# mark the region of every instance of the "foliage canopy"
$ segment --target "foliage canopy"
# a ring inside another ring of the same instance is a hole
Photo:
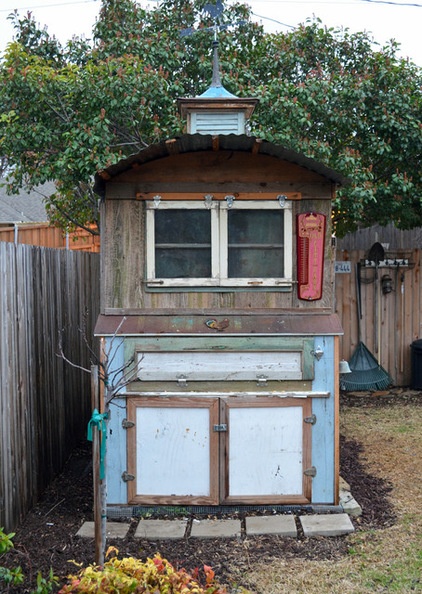
[[[141,9],[134,0],[103,0],[99,17],[93,29],[92,40],[73,38],[64,47],[28,14],[24,19],[12,14],[17,39],[9,45],[0,63],[0,154],[9,178],[8,185],[11,192],[53,180],[58,189],[49,202],[52,219],[63,226],[97,222],[97,198],[91,187],[95,172],[159,140],[181,134],[185,127],[177,112],[176,98],[194,96],[203,92],[211,82],[211,19],[203,10],[206,0],[162,0],[156,9]],[[239,23],[233,27],[222,28],[219,34],[223,86],[236,95],[257,97],[261,99],[250,123],[251,133],[311,156],[350,178],[352,183],[339,191],[334,205],[337,235],[365,226],[393,221],[400,229],[422,226],[422,182],[421,167],[422,131],[421,68],[399,57],[396,42],[376,50],[368,34],[326,28],[314,20],[286,33],[266,34],[261,26],[253,21],[248,6],[238,4],[227,6],[221,18],[223,24]],[[195,35],[181,36],[182,29],[195,28]]]

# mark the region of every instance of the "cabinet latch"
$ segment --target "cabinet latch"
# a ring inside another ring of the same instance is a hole
[[[126,471],[124,471],[121,476],[122,480],[125,482],[127,482],[135,480],[135,476],[131,474]]]
[[[316,424],[317,418],[315,414],[313,414],[309,416],[304,418],[304,422],[309,424],[314,425]]]
[[[122,420],[122,427],[125,429],[133,428],[135,425],[135,423],[125,418],[125,419]]]
[[[267,386],[268,377],[264,375],[257,375],[256,377],[257,385],[260,386]]]
[[[312,477],[315,477],[317,473],[317,471],[315,466],[313,466],[305,470],[304,471],[304,475]]]
[[[226,432],[227,430],[227,424],[223,424],[225,423],[221,424],[214,424],[213,429],[214,432]]]
[[[178,376],[177,377],[177,381],[178,385],[182,387],[186,387],[187,385],[187,377],[184,375],[180,375]]]

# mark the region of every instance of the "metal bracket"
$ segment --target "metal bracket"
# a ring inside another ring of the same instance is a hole
[[[268,377],[264,375],[257,375],[256,380],[257,378],[257,385],[260,386],[267,386],[267,383]]]
[[[131,428],[135,426],[135,423],[131,421],[130,421],[125,418],[125,419],[122,420],[122,428],[127,429]]]
[[[125,482],[127,482],[135,480],[135,476],[131,474],[126,471],[124,471],[121,476],[122,480]]]
[[[305,470],[304,471],[304,475],[312,477],[315,477],[317,473],[317,471],[315,466],[313,466]]]
[[[213,431],[216,432],[226,432],[227,430],[227,424],[215,424],[213,427]]]
[[[318,361],[321,359],[324,354],[324,351],[321,346],[317,345],[316,349],[312,350],[311,353],[317,360]]]
[[[206,194],[205,196],[204,194],[204,199],[205,207],[208,209],[210,209],[212,205],[213,197],[213,195],[211,194]]]
[[[153,202],[154,208],[158,208],[159,205],[161,200],[161,196],[159,195],[155,195],[153,198]]]
[[[312,416],[306,417],[304,418],[304,422],[309,424],[314,425],[316,424],[317,418],[315,414],[310,415]]]
[[[185,375],[180,375],[178,376],[177,377],[177,383],[181,386],[187,386],[187,379]]]
[[[232,208],[235,198],[235,196],[233,195],[227,195],[226,194],[225,199],[227,203],[228,208]]]
[[[284,208],[286,203],[287,197],[286,195],[280,194],[281,195],[277,195],[277,199],[281,208]]]

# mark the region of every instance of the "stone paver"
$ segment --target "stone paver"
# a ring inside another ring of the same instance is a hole
[[[143,538],[151,540],[160,539],[182,539],[186,533],[187,520],[162,520],[158,519],[150,520],[143,520],[141,519],[137,527],[135,534],[135,538]]]
[[[129,524],[125,523],[117,522],[111,522],[107,521],[106,528],[106,536],[109,538],[125,538],[129,529]],[[85,538],[94,538],[95,534],[95,522],[85,522],[80,528],[76,535]]]
[[[299,517],[304,533],[305,537],[320,536],[335,536],[342,535],[354,532],[354,527],[347,513],[341,514],[319,514]]]
[[[288,515],[276,515],[272,516],[258,516],[246,517],[246,535],[259,535],[268,534],[279,535],[287,537],[297,537],[297,530],[294,516]]]
[[[240,520],[220,519],[213,520],[207,519],[202,520],[194,520],[192,524],[191,533],[191,537],[211,538],[228,537],[236,537],[241,535],[241,525]]]
[[[358,502],[354,498],[351,492],[350,485],[340,476],[339,487],[339,503],[345,512],[350,516],[359,517],[362,513],[362,509]]]
[[[338,514],[318,514],[299,516],[305,537],[323,536],[327,537],[348,534],[354,532],[354,527],[347,512]],[[297,538],[295,515],[275,515],[273,516],[255,516],[245,517],[246,535],[250,536],[268,534]],[[151,540],[168,539],[183,539],[186,535],[188,520],[180,520],[156,519],[146,520],[140,519],[134,537]],[[201,520],[193,519],[190,536],[194,538],[235,538],[241,536],[241,521],[237,519],[207,519]],[[129,523],[107,521],[107,538],[125,538],[129,529]],[[94,522],[85,522],[80,528],[76,535],[85,538],[95,538],[95,527]]]

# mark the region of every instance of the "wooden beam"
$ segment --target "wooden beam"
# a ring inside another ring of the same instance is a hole
[[[266,192],[261,193],[257,192],[232,192],[236,199],[243,200],[276,200],[279,194]],[[197,192],[188,193],[182,192],[166,192],[160,194],[162,200],[204,200],[204,194]],[[136,200],[152,200],[156,193],[144,192],[137,192],[135,196]],[[299,192],[284,192],[282,195],[286,196],[288,200],[301,200],[303,195]],[[223,201],[227,195],[227,192],[212,192],[213,200]]]

